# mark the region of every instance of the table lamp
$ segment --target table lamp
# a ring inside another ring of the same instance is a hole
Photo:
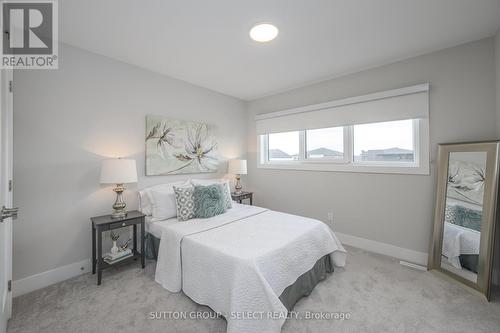
[[[134,160],[117,158],[119,159],[112,159],[104,160],[102,163],[100,183],[105,184],[116,184],[116,186],[113,190],[117,195],[115,203],[112,205],[113,209],[112,218],[123,218],[127,216],[126,207],[122,194],[125,189],[124,184],[137,182],[137,178],[136,161]]]
[[[240,182],[241,175],[246,175],[247,173],[247,161],[245,160],[235,159],[237,160],[230,160],[229,162],[228,173],[234,174],[236,175],[235,194],[241,194],[242,192],[242,186]]]

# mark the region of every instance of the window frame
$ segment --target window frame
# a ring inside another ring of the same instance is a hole
[[[266,157],[265,161],[268,163],[272,164],[277,163],[275,164],[288,163],[292,163],[298,161],[296,160],[269,160],[269,133],[264,136],[266,137],[265,144],[265,157]],[[285,132],[280,132],[283,133],[298,132],[299,136],[299,150],[298,154],[299,158],[298,160],[300,160],[302,155],[303,155],[303,148],[304,150],[303,143],[303,131],[289,131]]]
[[[336,126],[342,128],[343,132],[343,155],[344,155],[342,159],[328,157],[318,158],[311,158],[307,156],[307,130],[302,130],[304,138],[303,142],[304,148],[303,147],[304,153],[303,157],[304,162],[311,163],[322,163],[341,164],[345,164],[349,163],[349,159],[350,154],[348,148],[346,144],[350,139],[350,129],[345,126]],[[321,129],[336,128],[334,127],[328,127],[326,128],[318,128]],[[315,130],[314,128],[310,130]]]
[[[315,159],[307,158],[306,151],[306,130],[299,130],[299,159],[291,161],[269,161],[268,156],[268,134],[261,135],[257,135],[257,168],[320,171],[345,172],[376,173],[403,174],[412,174],[429,175],[430,167],[429,144],[429,118],[423,118],[419,119],[412,119],[413,125],[413,134],[414,162],[355,161],[353,156],[354,136],[353,125],[343,126],[344,130],[344,159],[339,159],[325,158]]]

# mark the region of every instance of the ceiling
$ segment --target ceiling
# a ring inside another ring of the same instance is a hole
[[[500,28],[500,0],[260,0],[84,0],[65,0],[59,2],[60,38],[65,43],[245,100],[250,100],[360,70],[491,36]],[[258,22],[272,22],[279,28],[280,34],[274,41],[267,43],[253,42],[248,35],[249,29]]]

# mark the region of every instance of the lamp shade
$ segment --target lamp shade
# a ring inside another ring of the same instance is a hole
[[[247,174],[247,161],[245,160],[241,160],[237,159],[239,160],[230,160],[229,162],[228,173],[241,175],[243,174]]]
[[[137,182],[137,176],[136,161],[129,159],[109,159],[103,161],[102,164],[100,182],[105,184],[108,183],[115,184],[132,183]]]

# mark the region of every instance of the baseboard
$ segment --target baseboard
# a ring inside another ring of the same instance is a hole
[[[13,297],[17,297],[35,290],[43,288],[48,286],[68,279],[91,271],[91,259],[87,259],[82,261],[63,266],[44,272],[21,279],[13,281],[12,289]]]
[[[421,252],[399,247],[385,243],[375,241],[350,235],[337,232],[335,234],[343,244],[351,246],[362,249],[367,251],[385,255],[409,262],[424,266],[427,266],[428,257],[428,253]]]

